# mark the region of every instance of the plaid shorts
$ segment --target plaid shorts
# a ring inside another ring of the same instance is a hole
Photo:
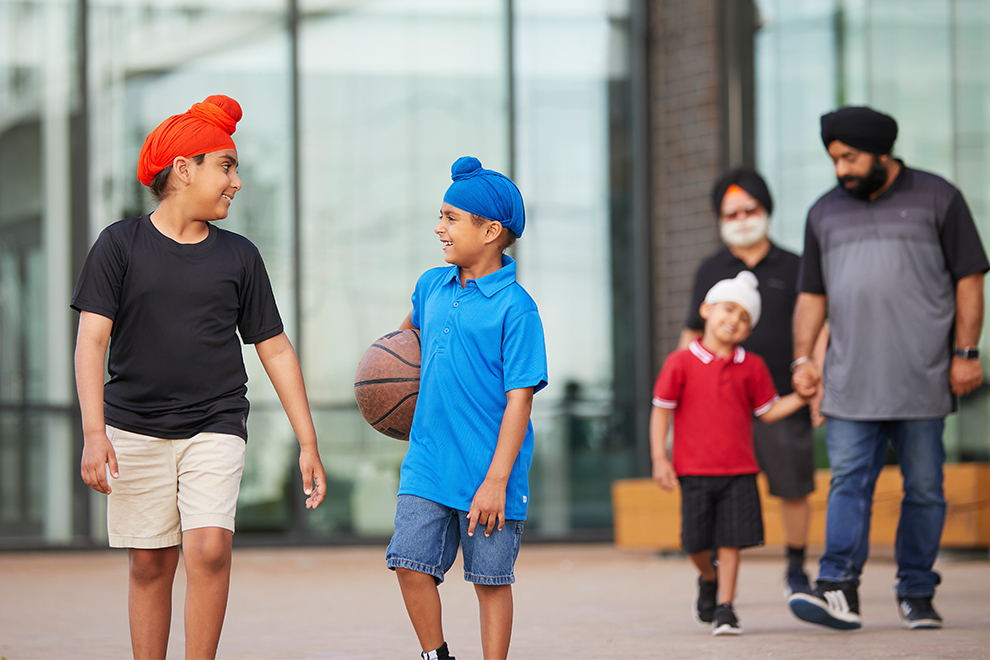
[[[721,547],[742,548],[763,544],[763,525],[760,501],[755,474],[724,476],[680,476],[682,529],[681,537],[683,550],[690,554]]]

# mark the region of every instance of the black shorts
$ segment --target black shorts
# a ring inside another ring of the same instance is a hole
[[[766,474],[771,495],[786,499],[802,499],[814,490],[815,461],[812,424],[806,407],[791,415],[772,424],[766,424],[755,418],[753,426],[755,454],[761,470]]]
[[[683,550],[690,554],[721,547],[744,548],[763,544],[763,524],[756,474],[725,476],[680,476],[682,529],[681,537]]]

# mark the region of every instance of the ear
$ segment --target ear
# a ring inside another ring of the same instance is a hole
[[[192,161],[189,159],[181,156],[175,158],[172,165],[173,169],[172,174],[176,176],[178,180],[185,184],[189,184],[191,180]]]
[[[491,221],[486,228],[486,233],[484,241],[487,244],[497,241],[503,232],[503,225],[497,221]]]
[[[699,313],[702,319],[707,320],[709,316],[712,306],[711,304],[706,302],[702,302],[699,308]]]

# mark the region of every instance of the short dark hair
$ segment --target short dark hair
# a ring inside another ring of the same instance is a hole
[[[163,201],[166,195],[168,184],[168,179],[173,167],[170,165],[155,175],[149,187],[152,196],[159,202]],[[194,156],[190,158],[198,164],[202,164],[205,158],[205,153]]]
[[[502,223],[503,232],[499,247],[501,251],[504,251],[513,245],[517,239],[515,232],[509,229]],[[493,220],[471,213],[471,218],[478,227],[488,222],[493,222]]]

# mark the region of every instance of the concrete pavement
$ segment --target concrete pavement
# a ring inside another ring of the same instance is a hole
[[[937,566],[944,578],[935,603],[947,623],[941,631],[907,631],[900,629],[892,588],[895,569],[888,552],[878,552],[868,563],[860,593],[864,628],[850,632],[831,631],[797,621],[787,610],[783,596],[781,551],[775,548],[744,551],[736,607],[745,634],[737,638],[711,638],[709,629],[694,624],[690,612],[697,574],[684,557],[662,558],[651,552],[619,550],[608,544],[523,544],[516,572],[514,629],[511,658],[598,658],[731,659],[799,658],[809,660],[849,658],[948,659],[990,658],[990,561],[943,556]],[[229,607],[219,651],[219,658],[354,659],[415,659],[418,645],[403,607],[396,580],[384,566],[384,547],[235,549]],[[121,551],[0,553],[0,656],[9,660],[36,658],[130,658],[126,612],[127,555]],[[472,587],[462,580],[458,561],[441,588],[445,611],[445,637],[459,660],[481,658],[476,601]],[[184,583],[181,565],[176,584],[169,658],[182,658],[182,598]]]

